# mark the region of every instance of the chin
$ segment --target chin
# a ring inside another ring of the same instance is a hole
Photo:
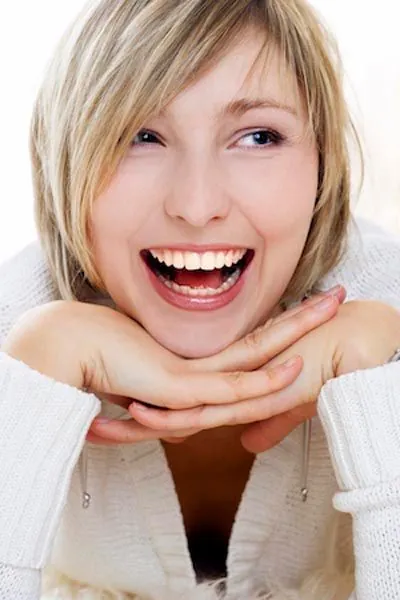
[[[171,332],[164,331],[160,332],[148,330],[151,335],[158,343],[171,352],[181,357],[191,359],[207,357],[216,354],[224,349],[241,337],[241,332],[234,333],[225,331],[209,333],[206,331],[199,331],[197,327],[190,331],[180,331],[178,335],[171,335]]]

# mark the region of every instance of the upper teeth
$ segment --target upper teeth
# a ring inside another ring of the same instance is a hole
[[[209,251],[202,253],[174,251],[168,250],[156,250],[150,249],[150,254],[160,262],[164,263],[168,266],[172,266],[178,269],[195,270],[201,269],[208,271],[221,268],[225,266],[230,267],[240,261],[246,253],[246,249],[231,250],[214,252],[215,251]]]

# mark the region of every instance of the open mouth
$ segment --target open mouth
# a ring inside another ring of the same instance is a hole
[[[254,256],[254,250],[237,248],[224,251],[208,251],[200,253],[162,249],[151,249],[142,251],[141,256],[147,266],[162,284],[174,292],[186,296],[200,298],[211,298],[222,294],[228,291],[236,285],[251,262]]]

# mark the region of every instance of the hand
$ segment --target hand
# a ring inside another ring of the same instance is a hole
[[[88,389],[125,408],[136,398],[143,402],[164,408],[181,409],[202,405],[233,403],[252,398],[263,397],[291,384],[301,371],[301,360],[297,359],[290,366],[278,365],[266,371],[242,372],[226,369],[212,372],[207,370],[196,370],[191,362],[178,357],[159,345],[137,323],[125,316],[106,307],[76,302],[66,302],[60,301],[41,306],[26,313],[11,330],[3,345],[2,350],[36,370],[56,380],[81,389]],[[151,430],[137,423],[129,429],[129,441],[138,441],[176,435],[170,430]],[[289,341],[294,341],[306,331],[328,317],[326,311],[300,321],[296,330],[292,327]],[[277,338],[272,340],[271,347],[273,355],[279,352],[287,345]],[[122,431],[117,436],[117,441],[127,442],[122,422],[117,422]],[[186,427],[178,431],[180,436],[193,433],[198,428]],[[101,426],[94,427],[91,436],[101,430]],[[266,360],[272,356],[265,353]],[[335,310],[332,304],[330,314]]]
[[[263,452],[278,443],[300,424],[316,415],[318,395],[323,384],[332,378],[359,370],[376,367],[386,363],[400,345],[400,312],[390,306],[380,302],[366,301],[352,301],[342,306],[335,317],[314,336],[306,336],[300,342],[301,348],[296,344],[296,350],[300,351],[307,365],[304,369],[301,377],[302,381],[294,382],[305,388],[306,381],[310,386],[310,401],[299,405],[287,412],[249,426],[242,436],[242,443],[251,452]],[[320,386],[317,379],[313,379],[311,372],[307,377],[307,372],[315,363],[315,358],[320,350],[324,351],[324,336],[329,337],[333,345],[329,344],[330,351],[325,354]],[[309,360],[305,359],[305,354],[309,354]],[[282,354],[276,359],[281,360]]]
[[[261,452],[278,443],[302,422],[316,414],[316,401],[323,385],[330,379],[356,370],[375,367],[385,363],[393,353],[400,341],[400,312],[380,302],[355,301],[342,305],[334,318],[311,331],[268,363],[268,368],[294,354],[300,354],[303,359],[303,370],[292,384],[271,396],[269,406],[257,401],[246,401],[235,405],[216,407],[204,407],[201,413],[182,411],[177,412],[182,420],[186,416],[186,425],[194,425],[198,427],[217,426],[224,424],[253,423],[242,435],[242,442],[246,449],[253,452]],[[153,413],[158,411],[150,411],[150,418],[139,419],[148,426],[163,422],[157,412],[157,419]],[[171,415],[171,427],[176,427],[178,423],[177,418]]]
[[[185,366],[194,377],[213,372],[220,375],[225,372],[229,373],[233,368],[236,372],[235,383],[242,389],[247,370],[255,373],[264,371],[253,371],[290,346],[303,335],[333,317],[345,296],[344,288],[340,288],[331,295],[321,295],[310,300],[270,321],[263,327],[254,332],[218,355],[205,359],[184,361]],[[144,435],[147,430],[164,431],[163,438],[169,441],[179,441],[196,432],[213,426],[212,421],[201,425],[193,424],[191,420],[193,415],[207,409],[205,404],[219,404],[215,409],[222,408],[222,403],[214,397],[211,402],[201,402],[199,398],[196,406],[188,410],[153,410],[139,402],[129,407],[134,420],[115,420],[105,423],[95,420],[90,432],[104,438],[105,443],[131,443],[137,440],[138,426]],[[272,384],[268,393],[256,395],[248,395],[246,400],[267,404],[271,395],[289,386],[301,372],[302,360],[293,355],[289,358],[292,362],[283,367],[276,362],[273,368],[268,367],[265,372]],[[163,422],[166,426],[157,426],[152,422],[148,423],[146,413]],[[176,426],[172,426],[170,419],[177,419]],[[239,403],[245,400],[238,398],[231,405]]]

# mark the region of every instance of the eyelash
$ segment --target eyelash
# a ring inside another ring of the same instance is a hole
[[[258,145],[256,144],[246,148],[246,149],[259,148],[268,148],[272,146],[279,146],[283,144],[286,140],[284,136],[278,132],[271,129],[260,128],[260,129],[255,130],[247,133],[242,136],[239,141],[249,137],[258,135],[259,134],[265,134],[269,137],[270,141],[269,143]],[[132,146],[146,146],[155,143],[159,144],[164,145],[153,131],[144,129],[139,131],[132,142]],[[134,141],[140,136],[149,136],[150,140],[146,141],[142,141],[136,142]]]
[[[281,146],[286,139],[283,135],[276,131],[269,129],[259,129],[254,131],[249,132],[240,138],[240,140],[253,136],[260,135],[258,134],[264,135],[266,134],[270,140],[269,143],[251,146],[250,148],[256,147],[261,148],[267,148],[271,146]]]
[[[155,139],[156,143],[160,143],[160,140],[158,139],[156,134],[149,130],[144,129],[139,131],[132,142],[132,146],[150,145],[148,144],[151,143],[155,143],[153,142],[141,142],[135,143],[135,139],[141,135],[146,135],[150,136]]]

